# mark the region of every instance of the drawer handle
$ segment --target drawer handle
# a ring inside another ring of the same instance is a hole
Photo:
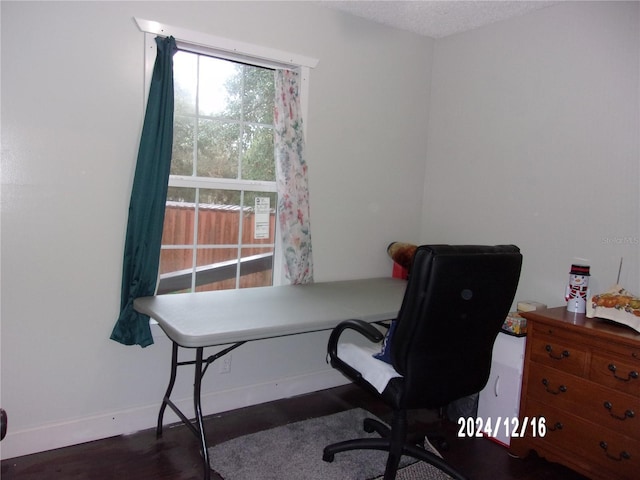
[[[611,455],[608,451],[608,445],[605,441],[601,441],[599,445],[604,450],[607,457],[611,459],[616,461],[629,460],[631,457],[629,453],[625,451],[621,451],[617,457],[613,455]]]
[[[548,427],[548,430],[553,431],[561,430],[563,429],[563,425],[561,422],[557,422],[552,426]]]
[[[549,387],[549,383],[547,379],[543,378],[541,383],[545,386],[545,390],[549,393],[555,395],[557,395],[561,393],[565,393],[567,391],[567,387],[564,385],[560,385],[557,390],[550,390]]]
[[[634,411],[630,409],[628,409],[625,411],[623,416],[622,416],[615,414],[611,411],[613,407],[613,406],[610,401],[605,401],[604,404],[604,408],[605,408],[610,411],[609,412],[612,417],[619,420],[623,421],[627,419],[628,418],[633,418],[635,415]]]
[[[611,371],[614,377],[615,378],[619,380],[627,382],[633,379],[638,379],[639,376],[638,371],[633,370],[631,371],[627,374],[627,378],[621,377],[617,375],[617,368],[615,364],[609,364],[608,366],[608,370]]]
[[[570,356],[570,354],[568,350],[563,350],[560,355],[554,355],[552,351],[553,349],[551,345],[547,344],[545,347],[546,352],[547,351],[550,358],[558,360],[561,360]]]

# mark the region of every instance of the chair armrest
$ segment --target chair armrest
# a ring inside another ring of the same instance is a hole
[[[382,341],[384,337],[383,333],[372,325],[364,321],[356,319],[344,320],[334,328],[330,336],[328,344],[328,351],[331,356],[337,355],[337,346],[340,337],[345,330],[354,330],[361,334],[373,343],[378,343]]]
[[[328,343],[328,354],[331,365],[353,379],[361,379],[361,374],[340,359],[337,355],[337,350],[339,339],[342,334],[345,330],[354,330],[361,334],[373,343],[380,343],[384,338],[384,334],[372,325],[364,321],[356,319],[344,320],[334,328],[330,336]]]

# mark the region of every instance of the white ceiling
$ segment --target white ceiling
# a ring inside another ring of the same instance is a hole
[[[558,3],[558,1],[506,1],[422,0],[407,1],[401,0],[374,1],[366,0],[344,0],[342,1],[322,1],[316,2],[321,5],[393,27],[434,38],[440,38],[453,34],[474,29],[494,22],[517,16]]]

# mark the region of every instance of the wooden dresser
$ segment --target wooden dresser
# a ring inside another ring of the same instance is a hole
[[[525,313],[528,323],[528,331],[519,418],[519,426],[523,435],[511,438],[510,452],[522,458],[533,450],[550,461],[560,463],[593,479],[640,479],[640,334],[629,328],[569,312],[563,307]],[[539,427],[542,417],[545,421],[542,431]]]

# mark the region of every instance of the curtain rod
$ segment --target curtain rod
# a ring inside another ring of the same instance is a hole
[[[250,55],[254,57],[270,61],[274,61],[288,65],[315,68],[320,60],[311,57],[287,52],[267,47],[211,35],[140,18],[133,17],[138,27],[142,32],[155,34],[161,36],[173,36],[177,41],[181,41],[205,47],[214,48],[225,51],[243,55]]]

